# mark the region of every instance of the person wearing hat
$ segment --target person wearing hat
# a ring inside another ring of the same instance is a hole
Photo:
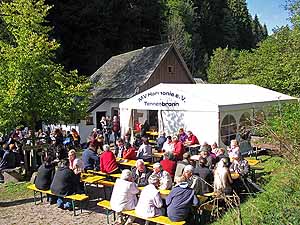
[[[214,158],[210,155],[209,148],[208,146],[204,146],[206,147],[202,147],[200,150],[200,154],[198,155],[200,155],[199,159],[202,158],[206,159],[207,161],[206,167],[207,166],[210,170],[214,170],[213,169],[215,165],[215,161]]]
[[[120,178],[116,180],[112,193],[110,201],[111,208],[117,213],[117,223],[120,224],[124,224],[122,223],[124,219],[122,215],[122,211],[125,210],[132,210],[136,207],[137,201],[137,196],[136,196],[139,192],[139,190],[134,182],[134,180],[133,175],[131,171],[127,169],[123,169],[122,173]],[[125,224],[125,225],[130,224],[132,224],[135,218],[131,216],[130,215]]]
[[[195,192],[192,188],[191,189],[183,176],[180,177],[175,177],[176,186],[175,186],[167,197],[166,200],[167,210],[167,214],[169,219],[174,222],[183,221],[187,221],[189,225],[191,221],[192,219],[193,221],[192,211],[192,207],[195,206],[199,205],[199,203],[198,199],[195,194]]]
[[[172,179],[169,173],[168,172],[163,170],[161,165],[160,163],[156,163],[154,164],[153,165],[153,174],[157,175],[160,179],[160,184],[159,189],[162,190],[167,190],[171,189],[172,185]]]
[[[125,145],[125,149],[123,151],[123,159],[134,160],[136,160],[136,149],[132,146],[131,145],[129,142],[126,142]]]
[[[192,162],[190,158],[191,158],[191,154],[188,152],[187,152],[183,154],[183,159],[182,161],[178,161],[176,167],[175,173],[175,177],[177,176],[181,176],[183,172],[185,166],[188,165],[192,165],[191,162]]]
[[[160,178],[157,174],[153,174],[149,177],[148,181],[149,185],[145,186],[140,195],[137,205],[135,209],[136,214],[140,216],[145,218],[149,218],[162,215],[162,209],[163,204],[158,188],[160,185]]]

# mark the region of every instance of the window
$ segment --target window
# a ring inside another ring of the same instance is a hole
[[[170,66],[169,64],[168,69],[168,73],[174,73],[175,72],[174,67],[175,66]]]
[[[93,117],[91,116],[87,117],[86,118],[86,125],[93,125]]]
[[[224,117],[224,118],[221,125],[221,139],[223,143],[227,146],[231,145],[230,144],[230,141],[236,138],[237,126],[235,118],[231,115],[229,114]]]
[[[255,125],[261,124],[265,119],[265,115],[263,111],[261,110],[256,112],[255,111],[255,116],[254,121]]]
[[[243,113],[241,117],[239,122],[239,126],[240,128],[243,127],[247,128],[251,126],[251,118],[250,113],[246,112],[244,113]]]

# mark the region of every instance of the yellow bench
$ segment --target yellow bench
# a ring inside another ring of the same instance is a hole
[[[67,199],[71,200],[73,209],[74,216],[76,216],[75,202],[78,201],[79,203],[79,207],[82,214],[82,209],[81,202],[87,200],[89,197],[87,195],[83,194],[74,194],[72,195],[64,196],[65,199]],[[56,196],[58,195],[53,194],[51,191],[52,190],[41,190],[37,188],[36,188],[34,184],[31,184],[26,188],[32,190],[34,193],[34,202],[36,205],[36,194],[38,191],[41,195],[41,202],[43,202],[43,198],[42,194],[46,194]],[[59,197],[61,197],[62,196],[58,196]]]
[[[123,213],[123,214],[135,217],[148,221],[153,222],[158,224],[171,225],[182,225],[187,223],[184,221],[176,222],[172,222],[168,217],[164,216],[160,216],[149,218],[145,218],[141,217],[135,213],[135,210],[126,210],[121,212]],[[107,221],[109,224],[108,211],[108,210],[112,210],[110,206],[110,202],[108,200],[104,200],[99,202],[98,201],[97,205],[106,209],[107,211]]]

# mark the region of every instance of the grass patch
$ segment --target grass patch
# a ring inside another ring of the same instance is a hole
[[[1,184],[0,187],[0,201],[3,201],[16,200],[31,197],[33,196],[32,191],[31,191],[26,188],[29,184],[28,182],[21,182],[17,183],[13,183]]]

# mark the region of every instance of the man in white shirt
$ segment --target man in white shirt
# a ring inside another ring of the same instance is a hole
[[[134,209],[137,203],[137,196],[136,196],[139,192],[139,191],[136,184],[134,183],[134,179],[131,171],[127,169],[126,169],[122,171],[122,173],[120,179],[117,179],[115,183],[110,202],[112,210],[114,210],[117,214],[117,223],[123,224],[123,220],[122,213],[120,213],[124,210],[130,210]],[[132,223],[133,222],[135,218],[130,216],[127,220],[125,224],[127,225]]]
[[[142,190],[138,203],[135,210],[136,210],[136,214],[140,216],[145,218],[149,218],[162,215],[162,209],[163,204],[158,188],[160,184],[160,179],[158,175],[154,174],[153,174],[149,177],[148,182],[149,184]]]

